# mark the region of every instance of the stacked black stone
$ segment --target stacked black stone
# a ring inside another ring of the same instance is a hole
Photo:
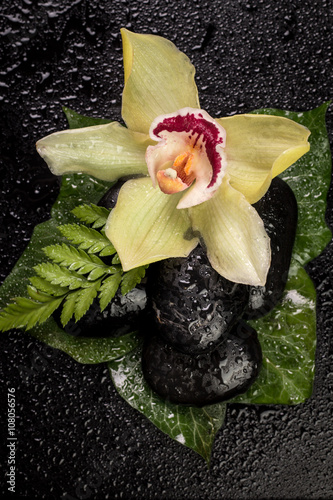
[[[148,275],[148,287],[144,282],[124,296],[118,291],[110,306],[101,313],[97,301],[77,324],[73,319],[65,328],[68,333],[87,336],[119,336],[140,329],[145,332],[142,360],[142,368],[146,380],[155,392],[165,399],[177,404],[202,406],[228,400],[248,390],[258,376],[262,363],[262,352],[256,331],[243,320],[256,319],[270,312],[281,299],[287,279],[297,224],[297,203],[292,191],[286,183],[279,178],[275,178],[265,196],[254,206],[262,219],[271,241],[272,259],[265,286],[257,287],[234,283],[224,278],[211,267],[204,248],[198,245],[187,258],[169,259],[150,265]],[[112,187],[98,204],[111,210],[115,206],[119,191],[125,180],[121,180]]]
[[[228,400],[246,391],[258,376],[262,362],[262,355],[257,333],[243,319],[257,318],[269,313],[281,299],[286,283],[297,226],[297,204],[293,192],[285,182],[276,177],[267,193],[255,206],[264,223],[267,232],[271,239],[272,260],[265,287],[251,287],[230,282],[221,276],[211,267],[203,248],[199,246],[185,259],[179,258],[166,260],[152,266],[154,278],[150,282],[149,294],[152,311],[152,334],[147,336],[143,348],[142,368],[145,378],[155,392],[172,403],[201,406]]]

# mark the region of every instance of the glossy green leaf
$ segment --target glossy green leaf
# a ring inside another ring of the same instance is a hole
[[[36,265],[34,269],[38,275],[50,283],[54,285],[59,285],[63,287],[67,287],[71,290],[82,288],[89,286],[89,283],[86,278],[81,276],[77,273],[52,263],[48,262],[43,262]]]
[[[106,362],[118,358],[131,351],[138,345],[140,338],[137,332],[133,332],[118,338],[99,338],[77,337],[66,333],[56,326],[50,321],[36,327],[30,333],[38,340],[45,343],[54,348],[61,350],[65,352],[77,361],[84,364],[94,364]]]
[[[64,106],[62,107],[63,111],[65,114],[68,122],[71,129],[88,127],[92,126],[105,124],[113,122],[111,120],[100,118],[96,118],[88,117],[84,115],[80,114],[73,110]]]
[[[226,405],[220,404],[199,408],[172,404],[162,399],[152,391],[144,380],[141,368],[141,345],[136,350],[123,357],[109,363],[110,373],[115,386],[120,395],[133,407],[142,413],[155,425],[162,431],[175,440],[199,453],[209,465],[210,456],[215,436],[225,420]]]
[[[92,283],[90,287],[82,289],[79,293],[76,302],[75,310],[74,312],[76,321],[79,321],[88,310],[92,304],[96,296],[101,283],[100,281],[95,281],[97,282]]]
[[[23,328],[27,330],[31,329],[36,324],[45,322],[60,305],[62,301],[62,297],[49,297],[29,286],[28,289],[28,294],[30,298],[22,297],[15,298],[0,314],[0,321],[1,331],[7,331],[16,328]]]
[[[62,287],[59,285],[54,285],[50,283],[44,279],[39,276],[33,276],[29,278],[29,280],[34,287],[39,290],[47,294],[52,295],[55,297],[58,296],[62,296],[66,294],[67,290],[67,288]]]
[[[98,253],[110,245],[110,242],[106,236],[98,231],[94,229],[87,227],[83,225],[73,224],[65,224],[58,228],[63,235],[68,240],[77,245],[79,245],[79,249],[88,250],[88,253]]]
[[[313,110],[305,112],[293,112],[271,109],[264,109],[256,112],[263,114],[272,114],[289,118],[309,128],[311,132],[309,139],[310,145],[310,151],[287,170],[279,176],[286,181],[292,189],[297,199],[299,214],[296,240],[294,247],[293,256],[300,264],[304,265],[319,255],[330,241],[332,234],[325,221],[326,202],[328,190],[331,182],[331,154],[325,121],[325,116],[330,103],[326,103]]]
[[[25,295],[33,267],[45,261],[45,255],[42,249],[50,245],[65,242],[57,228],[61,224],[73,223],[77,221],[71,211],[76,206],[88,201],[96,204],[107,190],[111,184],[79,174],[63,176],[60,193],[53,207],[50,220],[36,226],[29,244],[10,274],[6,279],[0,289],[0,307],[4,307],[11,298]],[[66,333],[58,327],[53,318],[49,318],[45,323],[33,328],[27,333],[53,347],[62,350],[81,363],[101,363],[123,355],[134,348],[138,343],[138,337],[136,332],[131,333],[126,336],[115,339],[109,338],[79,338]]]
[[[44,252],[50,260],[76,271],[80,274],[84,274],[88,273],[94,269],[100,267],[106,272],[108,267],[103,261],[93,254],[89,254],[86,252],[73,246],[64,244],[61,245],[57,244],[43,248]]]
[[[73,210],[74,215],[83,222],[88,224],[92,224],[93,229],[97,228],[101,228],[105,225],[110,212],[111,211],[104,207],[91,204],[90,205],[84,204],[77,207]]]
[[[331,239],[331,232],[325,221],[326,199],[331,180],[331,157],[325,122],[325,114],[329,104],[327,103],[311,111],[299,113],[286,112],[279,110],[262,110],[258,112],[288,117],[311,129],[310,142],[311,150],[280,176],[292,187],[297,200],[299,213],[297,232],[293,253],[293,259],[285,292],[281,303],[267,316],[250,323],[258,332],[263,352],[263,366],[259,378],[247,393],[236,398],[231,402],[254,403],[294,404],[303,402],[311,396],[314,376],[315,362],[316,329],[315,292],[312,282],[302,266],[319,255]]]
[[[124,295],[133,289],[145,276],[146,270],[148,268],[148,264],[147,266],[143,266],[136,268],[133,269],[125,273],[122,278],[121,287],[121,293]]]
[[[117,291],[121,281],[122,276],[120,272],[118,272],[109,277],[105,279],[101,287],[99,292],[100,306],[102,312],[115,295]]]
[[[316,316],[315,312],[316,296],[315,289],[311,280],[304,269],[295,260],[290,270],[290,274],[282,302],[268,315],[250,323],[257,330],[263,353],[263,364],[258,378],[246,393],[233,399],[232,402],[261,404],[296,404],[301,403],[311,396],[312,391],[315,365],[316,329]]]

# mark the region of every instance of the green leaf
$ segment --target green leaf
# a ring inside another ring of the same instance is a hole
[[[100,257],[105,257],[114,255],[116,252],[116,250],[112,244],[110,242],[109,246],[107,246],[99,253]],[[120,262],[120,260],[118,257],[118,261],[117,264],[121,263]]]
[[[145,276],[146,269],[148,268],[148,265],[144,266],[141,266],[137,268],[135,268],[125,273],[124,273],[121,284],[121,293],[124,295],[128,293],[131,290],[139,283],[140,283]]]
[[[93,281],[94,281],[100,278],[105,275],[106,270],[108,271],[111,269],[107,267],[106,268],[101,266],[102,267],[95,267],[89,274],[87,278],[88,280]],[[111,271],[114,272],[115,272],[115,270]]]
[[[78,249],[70,245],[62,244],[57,244],[55,245],[51,245],[43,249],[44,253],[52,260],[62,266],[68,267],[69,271],[75,271],[79,274],[88,274],[89,272],[88,280],[94,280],[99,278],[105,274],[115,273],[119,270],[113,266],[107,266],[100,258],[93,254],[89,254],[82,249]]]
[[[90,225],[94,228],[100,228],[105,226],[108,217],[110,213],[110,210],[108,210],[104,207],[91,204],[90,205],[84,204],[86,205],[81,205],[72,210],[72,213],[83,222]]]
[[[102,312],[110,302],[115,295],[117,291],[123,275],[119,272],[115,274],[104,280],[99,292],[100,304],[100,308]]]
[[[1,311],[0,316],[0,331],[6,331],[15,328],[24,328],[28,330],[35,326],[36,324],[45,322],[62,302],[63,298],[59,298],[49,297],[49,300],[44,294],[42,301],[38,301],[23,297],[17,297],[14,303],[10,304]],[[31,290],[30,291],[34,298],[38,295]]]
[[[77,273],[69,270],[56,264],[54,264],[47,262],[37,264],[34,269],[38,275],[48,281],[52,284],[59,285],[67,287],[71,290],[84,287],[89,286],[89,282],[85,278],[81,276]]]
[[[140,338],[137,332],[133,332],[118,338],[98,338],[78,337],[65,333],[62,329],[58,328],[54,321],[51,319],[41,325],[38,325],[29,331],[36,339],[52,347],[63,351],[79,362],[85,364],[96,364],[106,362],[121,357],[135,348],[140,343]]]
[[[97,266],[101,266],[106,267],[102,260],[97,257],[98,256],[88,254],[84,251],[63,243],[64,244],[59,244],[47,246],[43,250],[47,257],[57,263],[64,266],[68,267],[72,270],[77,270],[81,274],[85,274],[79,270],[88,266],[89,270],[85,271],[87,273],[89,272]]]
[[[112,264],[115,265],[121,264],[119,263],[121,262],[119,257],[117,253],[113,258],[112,260]]]
[[[76,321],[79,321],[82,317],[88,310],[92,304],[94,299],[97,295],[98,289],[100,288],[101,282],[97,281],[91,285],[91,286],[81,290],[76,301],[75,310],[74,312]]]
[[[263,364],[258,378],[246,393],[234,398],[229,402],[261,404],[286,404],[291,405],[301,403],[311,396],[314,376],[314,364],[316,341],[316,318],[315,309],[316,293],[312,281],[298,262],[294,260],[290,272],[289,278],[282,303],[266,316],[249,323],[257,330],[263,353]]]
[[[73,224],[69,224],[67,225],[63,225],[58,228],[61,233],[70,241],[75,244],[79,246],[80,249],[88,250],[89,253],[98,253],[108,246],[110,246],[110,242],[106,236],[95,229],[89,228],[83,225]]]
[[[261,110],[257,112],[283,116],[297,121],[311,130],[310,140],[311,150],[280,176],[292,187],[297,200],[299,212],[297,232],[289,276],[282,302],[266,317],[250,322],[258,332],[263,352],[263,366],[259,377],[247,393],[232,400],[232,402],[273,404],[294,404],[301,403],[311,396],[314,378],[316,334],[315,291],[311,280],[302,266],[318,255],[330,241],[332,236],[325,220],[326,200],[331,178],[331,157],[325,122],[325,115],[329,102],[314,110],[300,113],[295,113],[278,110]]]
[[[36,289],[36,288],[29,285],[27,286],[27,290],[29,297],[35,301],[42,302],[40,303],[47,302],[48,302],[54,298],[48,294]],[[18,298],[14,299],[17,301]]]
[[[143,378],[141,366],[141,357],[142,347],[138,346],[136,350],[108,364],[113,382],[120,395],[133,407],[142,413],[155,425],[162,431],[180,443],[192,449],[202,456],[209,465],[211,452],[215,436],[225,420],[226,404],[218,404],[207,406],[203,408],[192,407],[172,404],[164,400],[153,392]]]
[[[50,220],[36,226],[29,244],[0,288],[0,307],[5,307],[12,297],[18,297],[26,294],[28,282],[27,277],[31,275],[32,269],[42,261],[45,257],[43,250],[48,245],[65,242],[63,238],[57,229],[60,224],[73,224],[77,220],[71,211],[84,200],[96,204],[113,183],[97,180],[81,174],[63,176],[59,195],[52,209]],[[139,338],[136,331],[118,339],[106,338],[78,338],[68,334],[59,327],[51,316],[47,321],[32,328],[29,332],[36,339],[65,352],[81,363],[87,363],[91,364],[102,363],[115,358],[123,356],[126,352],[130,351],[138,344]]]
[[[63,287],[59,285],[53,285],[46,280],[42,278],[39,276],[34,276],[29,278],[29,280],[34,287],[39,290],[50,295],[56,296],[60,296],[65,294],[68,290],[68,288],[67,287]]]
[[[73,110],[66,107],[62,107],[63,111],[65,114],[71,129],[88,127],[89,126],[100,125],[113,122],[112,120],[97,118],[88,117],[78,113]]]
[[[61,314],[61,322],[63,326],[64,328],[73,316],[77,300],[81,290],[79,289],[68,294],[64,302]]]

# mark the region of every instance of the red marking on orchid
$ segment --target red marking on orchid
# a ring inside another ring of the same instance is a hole
[[[184,108],[174,113],[157,117],[153,122],[150,129],[150,137],[159,143],[155,146],[149,146],[146,155],[148,170],[154,185],[158,184],[161,190],[168,195],[191,188],[184,195],[179,203],[177,208],[185,208],[196,205],[211,198],[221,183],[226,169],[226,156],[224,152],[226,133],[223,127],[212,118],[204,111],[191,108]]]

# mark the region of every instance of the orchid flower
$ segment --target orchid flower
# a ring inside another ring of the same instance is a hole
[[[106,234],[116,248],[124,270],[173,257],[186,257],[201,240],[213,268],[224,277],[234,282],[255,285],[264,285],[270,264],[270,242],[261,219],[252,205],[265,194],[273,177],[282,172],[309,150],[308,129],[286,118],[267,115],[244,114],[223,118],[213,118],[200,108],[197,89],[194,78],[195,70],[188,58],[169,41],[159,36],[136,34],[122,28],[125,85],[122,97],[122,115],[126,128],[117,122],[80,129],[68,130],[54,133],[38,141],[37,149],[55,175],[77,172],[85,173],[103,180],[114,181],[122,177],[133,177],[122,186],[115,208],[111,212],[106,228]]]

